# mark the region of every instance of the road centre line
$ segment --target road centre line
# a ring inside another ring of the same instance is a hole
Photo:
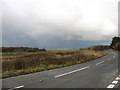
[[[116,56],[116,52],[115,54],[112,50],[113,55],[114,54],[113,58],[117,57]]]
[[[7,90],[12,90],[22,88],[24,87],[24,85],[20,85],[22,86],[15,87],[11,89],[9,89]]]
[[[108,61],[113,59],[117,56],[116,55],[113,51],[111,52],[115,55],[110,59],[107,59]]]
[[[104,63],[104,61],[102,61],[100,62],[95,64],[98,65]]]
[[[79,69],[69,72],[55,76],[53,77],[56,78],[57,78],[70,74],[83,70],[89,68],[89,66]]]
[[[42,80],[39,81],[42,82]]]
[[[108,61],[113,59],[107,59]]]
[[[86,69],[86,67],[84,68],[78,69],[70,72],[59,75],[53,77],[56,78],[61,77],[75,72],[79,72],[78,71]],[[106,61],[102,61],[96,64],[97,65],[104,63]],[[113,52],[114,56],[113,56],[114,58],[116,54]],[[110,60],[112,59],[107,59]],[[87,66],[87,68],[88,68],[88,67]]]

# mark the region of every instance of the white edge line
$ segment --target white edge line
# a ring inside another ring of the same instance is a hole
[[[112,84],[117,84],[119,82],[117,81],[113,81]]]
[[[107,88],[113,88],[115,85],[110,84]]]
[[[113,88],[115,85],[112,84],[117,84],[119,82],[117,81],[119,78],[118,76],[115,81],[111,82],[113,83],[111,84],[106,88]],[[119,76],[120,76],[120,75],[119,74]]]
[[[86,69],[90,67],[88,66],[80,69],[79,69],[69,72],[55,76],[54,77],[54,78],[58,78],[66,75],[80,71]]]
[[[7,90],[12,90],[22,88],[24,87],[24,85],[20,85],[22,86],[15,87],[11,89],[9,89]]]
[[[116,80],[120,80],[119,76],[118,78],[117,76]]]

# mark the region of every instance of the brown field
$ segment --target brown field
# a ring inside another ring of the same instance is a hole
[[[15,76],[31,73],[47,70],[56,68],[61,67],[69,66],[70,65],[79,64],[84,62],[93,60],[103,56],[107,54],[109,52],[106,50],[102,50],[86,49],[76,49],[72,50],[50,50],[33,52],[3,52],[2,55],[2,74],[1,74],[3,78]]]

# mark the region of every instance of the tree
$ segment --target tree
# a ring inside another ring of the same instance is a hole
[[[111,47],[114,48],[115,48],[115,45],[120,42],[120,37],[114,37],[112,38]]]

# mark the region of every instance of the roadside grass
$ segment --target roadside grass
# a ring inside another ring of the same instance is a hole
[[[2,56],[2,52],[0,52],[0,56]]]
[[[84,49],[80,49],[82,50],[77,49],[74,49],[70,50],[48,50],[44,52],[17,52],[13,53],[15,52],[7,53],[3,52],[4,56],[3,54],[2,63],[2,76],[3,78],[15,76],[22,75],[30,73],[36,73],[34,72],[44,71],[46,70],[58,68],[72,65],[77,64],[78,64],[93,60],[103,56],[107,54],[109,52],[106,50],[99,51]]]

